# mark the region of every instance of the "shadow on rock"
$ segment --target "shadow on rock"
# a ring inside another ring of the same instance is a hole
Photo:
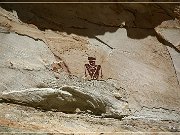
[[[174,11],[175,4],[54,4],[0,4],[4,8],[7,10],[14,10],[17,12],[19,19],[28,24],[33,24],[42,30],[49,29],[56,31],[65,32],[69,34],[76,34],[82,36],[86,36],[90,38],[93,38],[99,35],[103,35],[107,32],[111,32],[111,33],[115,32],[118,28],[126,28],[128,37],[135,39],[141,39],[145,38],[150,35],[154,37],[154,28],[159,25],[164,21],[174,19],[173,9]]]

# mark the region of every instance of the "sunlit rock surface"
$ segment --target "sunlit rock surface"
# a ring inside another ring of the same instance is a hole
[[[11,6],[13,13],[0,7],[0,69],[1,73],[0,78],[0,105],[1,111],[0,115],[1,121],[0,125],[6,126],[11,123],[9,127],[18,129],[26,124],[26,131],[33,130],[66,132],[71,131],[93,132],[136,131],[180,131],[179,123],[180,119],[180,109],[179,62],[179,45],[180,41],[179,24],[178,20],[171,20],[175,16],[173,12],[175,6],[166,4],[162,5],[152,5],[134,4],[108,5],[64,6],[60,5],[62,12],[57,11],[56,5],[48,5],[44,4],[40,6],[25,5],[21,9],[19,4]],[[101,65],[103,77],[96,80],[89,80],[85,75],[85,66],[88,62],[88,57],[96,57],[96,65]],[[7,9],[11,8],[7,5],[3,5]],[[65,121],[70,117],[69,123]],[[59,125],[58,121],[65,124]],[[94,127],[92,124],[98,121]],[[52,129],[46,129],[49,125]],[[39,12],[40,9],[45,12]],[[48,116],[50,112],[52,116]],[[167,123],[163,121],[171,121]],[[140,124],[133,124],[135,122]]]
[[[159,35],[161,37],[167,42],[169,46],[167,46],[167,48],[170,54],[175,70],[175,71],[177,75],[178,81],[180,84],[180,61],[179,63],[180,59],[180,24],[179,20],[169,20],[164,22],[155,29],[156,31]]]

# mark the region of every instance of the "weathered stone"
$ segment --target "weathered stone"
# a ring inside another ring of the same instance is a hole
[[[36,87],[38,84],[42,83],[46,83],[47,80],[55,80],[55,78],[49,69],[50,65],[54,62],[56,61],[54,56],[45,44],[41,41],[36,41],[33,39],[26,36],[23,36],[13,33],[8,34],[4,33],[0,33],[0,38],[3,40],[0,40],[0,46],[1,50],[0,57],[1,57],[0,62],[0,68],[1,74],[0,79],[1,77],[0,91],[7,91],[18,90],[27,88],[31,88],[32,86]]]
[[[167,47],[168,50],[170,54],[173,64],[177,77],[177,78],[180,84],[180,61],[179,63],[180,59],[180,47],[179,49],[180,43],[180,24],[178,20],[168,20],[170,21],[166,21],[162,23],[162,24],[155,28],[156,32],[158,33],[160,37],[164,39],[166,41],[167,41],[168,46]],[[171,44],[168,44],[169,42]]]
[[[163,38],[169,42],[175,47],[178,47],[176,46],[180,45],[180,22],[177,20],[170,20],[162,22],[159,26],[155,28],[156,32]]]
[[[103,117],[117,118],[132,123],[127,125],[127,129],[133,131],[179,131],[178,122],[180,117],[179,110],[180,98],[179,91],[180,89],[178,81],[179,75],[179,25],[177,20],[173,21],[165,21],[174,18],[173,12],[175,5],[167,4],[120,4],[115,6],[110,4],[103,5],[99,4],[95,5],[66,5],[60,5],[57,7],[62,7],[60,13],[55,4],[49,5],[44,4],[35,6],[27,5],[22,6],[17,4],[9,6],[17,11],[9,12],[0,7],[0,65],[0,81],[0,107],[2,111],[0,113],[0,118],[21,121],[29,122],[29,115],[31,115],[32,123],[39,125],[47,125],[51,127],[53,131],[61,129],[57,123],[61,123],[64,119],[65,131],[77,131],[79,126],[84,131],[92,131],[89,127],[94,128],[94,131],[104,131],[105,128],[99,129],[99,127],[86,125],[74,121],[68,120],[69,124],[64,118],[57,122],[56,119],[51,117],[52,121],[46,118],[45,119],[35,113],[26,111],[27,117],[21,120],[22,116],[19,116],[19,112],[30,108],[41,113],[43,117],[46,114],[35,108],[40,108],[46,110],[48,115],[55,115],[60,113],[60,118],[64,112],[68,113],[67,117],[74,112],[73,116],[100,117],[109,128],[110,119],[103,119]],[[96,65],[101,65],[103,77],[96,80],[89,80],[85,75],[85,66],[88,62],[88,57],[96,57]],[[8,106],[13,110],[8,110],[7,103],[14,103]],[[159,120],[163,122],[156,126]],[[149,123],[154,126],[152,130]],[[168,121],[174,121],[174,123],[168,123]],[[120,121],[113,125],[117,126]],[[49,120],[52,124],[47,124]],[[5,7],[10,5],[3,4]],[[86,121],[88,118],[82,118]],[[87,123],[95,124],[88,121]],[[115,128],[119,131],[122,129]]]
[[[100,90],[96,89],[96,92],[93,88],[93,86],[87,90],[83,90],[83,88],[71,86],[64,86],[58,89],[46,88],[32,88],[19,91],[5,92],[3,92],[0,98],[8,102],[20,104],[43,109],[45,110],[60,111],[68,113],[75,113],[78,107],[81,111],[85,111],[89,110],[94,114],[98,115],[103,114],[110,117],[121,118],[126,115],[129,115],[128,108],[128,104],[125,102],[121,102],[123,101],[114,98],[109,92],[105,91],[102,90],[106,90],[100,87]]]
[[[127,37],[127,33],[125,29],[120,29],[113,33],[107,33],[104,35],[97,37],[101,40],[113,48],[113,50],[104,44],[98,42],[93,39],[90,39],[90,43],[93,45],[97,45],[104,48],[108,49],[109,54],[101,53],[105,56],[105,60],[100,58],[102,61],[103,72],[104,78],[111,78],[116,80],[120,83],[121,87],[125,88],[128,94],[128,99],[131,110],[137,110],[141,108],[141,106],[155,107],[159,108],[160,107],[175,109],[179,110],[177,106],[178,106],[179,102],[179,94],[178,96],[179,87],[176,76],[175,71],[171,62],[171,59],[165,46],[158,41],[157,38],[149,36],[150,37],[140,40],[131,39]],[[96,52],[99,56],[100,51]]]
[[[174,12],[176,16],[176,18],[180,20],[180,6],[176,6],[174,10]]]

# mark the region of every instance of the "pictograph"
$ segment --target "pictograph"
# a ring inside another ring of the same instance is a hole
[[[102,70],[101,65],[97,65],[95,64],[96,58],[92,57],[88,57],[88,59],[89,63],[87,64],[85,64],[85,77],[87,77],[89,75],[92,80],[98,80],[100,75],[100,78],[102,78]]]

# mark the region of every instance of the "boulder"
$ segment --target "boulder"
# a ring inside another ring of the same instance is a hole
[[[38,108],[48,111],[59,111],[67,113],[76,113],[77,108],[78,110],[79,108],[81,112],[85,112],[93,114],[98,115],[103,115],[108,117],[121,118],[125,116],[129,115],[127,102],[122,101],[115,98],[111,94],[106,91],[101,91],[97,89],[95,91],[91,88],[87,89],[89,90],[84,90],[83,88],[72,86],[63,86],[57,89],[50,88],[35,88],[25,89],[20,91],[4,92],[2,93],[0,98],[6,102],[8,102]]]

